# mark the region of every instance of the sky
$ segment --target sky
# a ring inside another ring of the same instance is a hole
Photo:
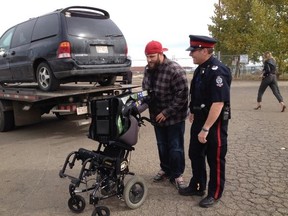
[[[14,0],[5,1],[5,7],[1,8],[0,17],[1,22],[0,29],[0,36],[9,28],[30,18],[36,17],[52,11],[70,6],[88,6],[100,8],[106,10],[110,13],[110,17],[117,25],[121,30],[127,40],[128,48],[128,54],[132,60],[132,66],[141,66],[146,64],[144,50],[147,43],[152,40],[156,40],[162,43],[163,47],[168,48],[166,53],[167,57],[179,62],[183,66],[193,66],[192,60],[189,56],[189,52],[184,50],[189,46],[189,34],[201,35],[205,35],[209,36],[208,25],[212,23],[211,18],[214,14],[214,5],[219,0],[180,0],[176,1],[152,0],[78,0],[26,0],[24,1]]]

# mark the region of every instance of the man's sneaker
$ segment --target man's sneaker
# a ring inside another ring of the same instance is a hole
[[[188,187],[182,188],[181,187],[178,191],[180,195],[185,196],[202,196],[206,193],[203,191],[195,190],[191,189],[188,185]]]
[[[166,173],[161,169],[156,175],[153,179],[154,182],[158,182],[163,180],[167,178]]]
[[[174,186],[175,184],[176,189],[178,190],[186,187],[186,185],[184,181],[182,176],[181,176],[177,178],[173,180],[174,179],[170,179],[170,181]]]

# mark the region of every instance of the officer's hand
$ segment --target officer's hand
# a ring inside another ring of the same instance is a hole
[[[166,119],[166,118],[163,114],[162,112],[157,115],[155,121],[156,119],[156,122],[160,123],[165,121]]]
[[[208,134],[208,132],[206,132],[202,130],[201,130],[199,134],[198,135],[198,141],[203,144],[205,144],[207,142],[206,138]]]

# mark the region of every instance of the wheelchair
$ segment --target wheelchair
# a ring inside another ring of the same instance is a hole
[[[148,95],[144,92],[128,93],[127,95],[98,100],[91,101],[90,104],[91,121],[88,138],[97,141],[98,145],[97,150],[90,150],[82,148],[72,152],[67,156],[63,166],[59,173],[60,178],[68,177],[71,181],[69,188],[70,197],[68,201],[68,206],[71,211],[75,213],[80,213],[85,209],[86,205],[85,198],[79,193],[87,193],[89,200],[89,204],[94,205],[94,210],[91,216],[104,215],[111,215],[108,206],[98,205],[100,201],[116,195],[120,200],[124,200],[127,206],[131,209],[139,208],[144,202],[147,196],[148,190],[144,179],[129,170],[129,166],[131,158],[131,152],[135,150],[134,146],[138,140],[138,134],[140,126],[144,124],[143,118],[148,121],[149,119],[145,117],[141,117],[141,114],[147,107],[143,99]],[[72,170],[77,164],[78,169],[73,174]],[[126,181],[125,177],[128,175],[132,176]]]

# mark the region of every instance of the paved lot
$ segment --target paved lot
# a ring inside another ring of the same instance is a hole
[[[143,176],[147,183],[149,192],[146,201],[140,208],[133,210],[127,208],[124,202],[115,197],[99,202],[110,208],[111,215],[120,216],[129,215],[154,216],[162,215],[169,216],[225,216],[245,216],[249,215],[270,216],[280,216],[288,215],[288,137],[287,133],[288,125],[288,110],[284,113],[280,113],[280,106],[268,88],[263,99],[262,110],[253,111],[259,82],[255,81],[250,82],[234,81],[232,88],[232,117],[229,130],[229,142],[227,158],[227,180],[224,195],[220,202],[212,208],[204,209],[198,207],[199,197],[181,197],[176,190],[168,181],[163,183],[153,183],[152,178],[159,169],[158,155],[155,143],[153,128],[148,124],[140,129],[139,140],[132,154],[130,169],[138,175]],[[89,126],[78,126],[70,121],[59,121],[54,116],[46,115],[40,124],[19,128],[13,131],[0,134],[0,216],[68,216],[75,215],[67,207],[69,179],[59,179],[58,173],[68,153],[82,147],[95,150],[96,143],[86,137]],[[189,132],[190,126],[187,120],[186,137],[186,169],[183,177],[188,181],[190,177],[191,169],[190,162],[187,155],[189,139]],[[281,92],[288,105],[288,82],[279,82]],[[83,194],[87,201],[87,205],[83,213],[78,215],[90,216],[93,210],[93,206],[89,205],[87,196]]]

